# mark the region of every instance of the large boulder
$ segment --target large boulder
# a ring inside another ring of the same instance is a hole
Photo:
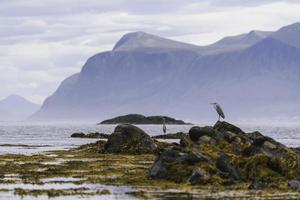
[[[264,154],[271,157],[285,157],[289,155],[289,154],[293,152],[290,150],[284,145],[280,143],[269,137],[260,135],[262,136],[257,135],[257,136],[252,138],[254,139],[251,145],[252,146],[250,146],[244,150],[244,155],[248,156],[252,156],[258,154]]]
[[[239,133],[244,133],[241,129],[236,126],[233,125],[227,122],[223,121],[220,121],[216,122],[216,123],[213,128],[218,131],[220,132],[224,132],[229,131],[236,134]]]
[[[109,137],[107,143],[106,143],[104,148],[105,152],[110,153],[125,153],[134,154],[153,153],[156,149],[156,145],[153,139],[141,129],[135,126],[128,124],[121,124],[116,127],[114,131]]]
[[[191,140],[195,142],[206,143],[214,143],[211,141],[218,141],[224,139],[224,136],[219,132],[213,129],[213,127],[209,126],[202,127],[194,126],[196,127],[192,127],[189,131],[189,136]]]

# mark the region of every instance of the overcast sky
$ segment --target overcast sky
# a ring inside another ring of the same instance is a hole
[[[53,93],[63,79],[74,73],[79,72],[86,59],[96,53],[111,49],[116,42],[123,34],[133,31],[143,31],[186,42],[202,45],[212,43],[221,38],[228,35],[234,35],[254,30],[276,30],[285,25],[300,21],[300,0],[253,0],[249,1],[239,0],[114,0],[0,0],[0,99],[12,94],[18,94],[40,104],[45,98]]]

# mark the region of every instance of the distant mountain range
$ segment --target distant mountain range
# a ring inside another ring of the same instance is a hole
[[[39,111],[33,115],[32,119],[106,118],[129,113],[140,113],[146,115],[165,115],[194,121],[214,118],[216,115],[210,106],[208,102],[218,102],[223,106],[226,116],[232,119],[253,118],[285,118],[296,117],[300,115],[300,108],[298,104],[300,97],[300,23],[295,23],[273,32],[255,31],[240,35],[225,38],[209,46],[200,46],[179,42],[142,32],[135,32],[124,35],[116,44],[112,51],[103,52],[95,55],[88,59],[80,73],[71,76],[63,81],[55,93],[46,99]]]
[[[16,95],[11,95],[2,100],[0,100],[0,121],[16,121],[23,120],[29,117],[33,114],[39,110],[40,105],[35,104],[20,96]]]

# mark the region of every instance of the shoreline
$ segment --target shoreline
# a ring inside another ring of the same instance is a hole
[[[26,197],[42,197],[57,198],[81,196],[87,199],[125,198],[136,199],[178,198],[182,199],[199,198],[241,198],[248,199],[281,198],[296,199],[300,197],[300,191],[291,188],[290,182],[293,178],[297,180],[299,156],[299,149],[288,148],[269,137],[264,136],[258,132],[245,133],[239,128],[225,122],[221,122],[212,127],[193,127],[186,133],[169,134],[151,137],[139,128],[131,125],[123,125],[117,126],[112,134],[108,135],[104,134],[105,140],[97,138],[97,142],[85,144],[68,149],[46,151],[30,155],[16,154],[0,154],[0,198],[6,195],[16,199]],[[27,144],[3,144],[3,147],[18,147],[31,148]],[[164,142],[170,138],[179,140],[178,143]],[[153,150],[145,147],[151,143],[155,146]],[[229,161],[221,161],[224,153]],[[33,145],[32,148],[38,148],[38,145]],[[279,160],[271,158],[279,156]],[[120,142],[128,141],[125,145]],[[92,136],[100,136],[93,133]]]
[[[162,198],[163,197],[187,199],[192,198],[254,198],[273,198],[278,197],[295,199],[299,197],[299,192],[291,190],[285,190],[271,189],[260,191],[246,189],[249,183],[246,183],[239,186],[218,186],[198,186],[163,180],[155,180],[151,179],[147,176],[148,170],[155,159],[155,155],[151,154],[132,155],[116,154],[108,154],[98,153],[99,145],[104,145],[103,141],[81,146],[81,147],[68,150],[52,151],[46,152],[42,154],[27,156],[10,154],[4,155],[0,155],[0,168],[2,169],[0,187],[0,193],[13,193],[14,197],[39,196],[57,197],[70,196],[82,196],[88,199],[89,197],[94,196],[105,199],[106,195],[118,197],[124,195],[128,197],[140,199]],[[48,187],[54,184],[61,184],[63,189],[43,189],[43,185]],[[122,186],[126,188],[122,195],[112,189],[113,186],[117,188]],[[11,185],[10,189],[2,188],[3,184]],[[3,162],[6,162],[5,166],[9,165],[11,168],[4,170]],[[71,188],[64,188],[63,184],[72,184]],[[103,188],[98,190],[91,189],[98,185]],[[61,180],[54,180],[59,177]],[[124,176],[124,171],[128,174]],[[16,185],[15,189],[12,185]],[[91,187],[86,187],[87,184]],[[23,186],[24,188],[18,186]]]

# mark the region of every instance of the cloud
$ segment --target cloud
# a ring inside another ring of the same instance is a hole
[[[4,97],[12,93],[19,94],[39,103],[56,90],[61,81],[68,76],[79,71],[87,58],[101,51],[110,50],[119,38],[124,34],[131,31],[144,31],[182,41],[201,45],[211,43],[225,36],[239,34],[253,29],[268,30],[275,30],[283,26],[300,20],[300,2],[295,0],[255,0],[251,1],[237,0],[184,0],[115,0],[111,1],[97,0],[42,0],[1,0],[0,13],[0,79],[1,83],[0,92],[0,97]]]

